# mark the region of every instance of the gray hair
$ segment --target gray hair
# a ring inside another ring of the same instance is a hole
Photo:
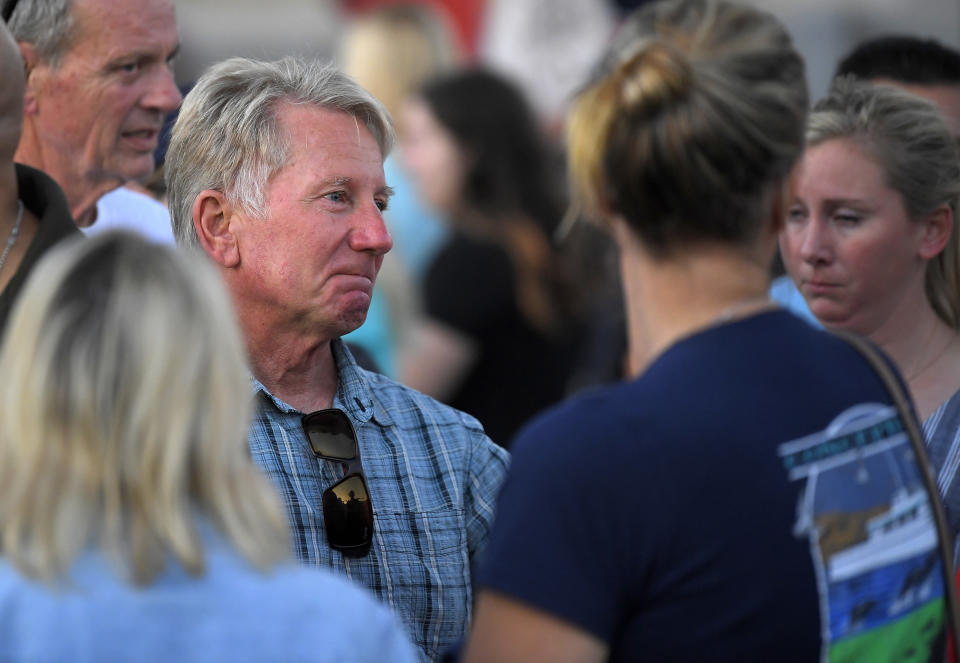
[[[244,348],[225,289],[209,262],[189,252],[158,246],[130,233],[107,233],[91,239],[65,244],[47,254],[33,272],[14,309],[0,357],[0,515],[0,544],[4,555],[20,572],[52,582],[60,579],[80,552],[95,545],[118,566],[125,581],[147,585],[172,557],[193,574],[204,572],[204,555],[197,516],[205,516],[252,564],[263,569],[288,556],[289,534],[279,498],[251,460],[246,435],[253,409]]]
[[[698,240],[738,243],[752,237],[761,229],[769,203],[801,152],[808,95],[803,62],[783,25],[771,14],[732,2],[705,0],[673,0],[649,4],[628,18],[622,27],[596,77],[575,102],[569,127],[571,173],[581,202],[592,212],[620,215],[652,251],[663,253]]]
[[[922,219],[943,205],[949,206],[953,215],[952,235],[944,250],[935,258],[928,262],[925,281],[926,294],[931,305],[941,319],[955,329],[960,328],[960,234],[956,226],[960,221],[957,215],[960,198],[960,155],[956,141],[937,107],[927,100],[892,86],[873,84],[846,75],[835,80],[827,96],[815,104],[808,120],[806,138],[808,147],[843,137],[854,140],[878,163],[889,186],[900,193],[907,213],[913,219]]]
[[[52,67],[56,67],[69,46],[73,33],[75,21],[71,11],[71,0],[19,0],[15,9],[8,23],[8,27],[16,40],[32,44],[38,56]]]
[[[223,192],[233,204],[260,218],[267,216],[264,188],[269,178],[286,164],[289,153],[289,139],[277,120],[278,107],[284,103],[307,104],[352,115],[372,133],[385,159],[394,144],[394,131],[388,115],[380,102],[346,75],[331,65],[290,57],[274,62],[265,62],[242,58],[233,58],[213,66],[202,75],[185,99],[172,133],[165,163],[165,168],[174,234],[181,245],[197,247],[198,239],[193,225],[192,208],[198,193],[209,189]]]

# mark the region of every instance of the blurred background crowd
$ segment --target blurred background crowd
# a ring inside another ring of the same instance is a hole
[[[928,58],[921,67],[889,40],[894,56],[843,57],[872,37],[895,34],[960,48],[960,4],[955,0],[756,1],[745,6],[678,0],[169,0],[133,0],[124,8],[91,1],[60,24],[62,53],[41,51],[53,4],[24,0],[1,36],[0,125],[0,231],[0,335],[15,296],[23,301],[0,355],[0,601],[27,588],[34,610],[9,610],[15,619],[59,626],[62,604],[19,577],[55,580],[94,537],[133,585],[181,586],[180,567],[164,565],[168,550],[191,577],[216,567],[186,598],[192,610],[219,596],[221,618],[251,640],[229,640],[249,660],[270,660],[279,645],[310,657],[327,632],[288,636],[302,609],[349,648],[361,641],[373,660],[438,660],[448,647],[455,653],[468,623],[480,624],[465,660],[524,660],[524,635],[588,662],[639,650],[649,633],[666,652],[687,645],[694,661],[712,645],[687,636],[688,621],[710,625],[720,613],[756,627],[730,630],[744,652],[779,650],[800,632],[806,647],[788,653],[805,662],[821,645],[812,567],[801,573],[828,521],[802,522],[797,490],[768,446],[810,441],[862,406],[890,417],[895,401],[849,346],[814,329],[820,325],[863,334],[889,354],[914,400],[895,417],[920,420],[935,478],[899,435],[891,476],[908,467],[915,548],[890,605],[922,604],[931,594],[901,600],[921,576],[951,580],[960,551],[960,263],[957,247],[958,55],[926,41],[903,48]],[[862,463],[837,492],[882,484],[844,545],[855,549],[907,493]],[[108,590],[96,609],[141,628],[138,593],[113,588],[101,558],[81,556],[75,581]],[[711,596],[698,620],[676,602],[673,633],[646,624],[647,577],[680,581],[675,597]],[[300,562],[332,569],[375,592],[396,614],[331,578],[283,565],[286,533]],[[810,325],[775,307],[767,293],[770,276],[781,276],[786,306],[798,298]],[[61,236],[102,235],[54,251],[21,296],[26,273]],[[203,249],[223,283],[188,252],[157,248],[153,242]],[[201,618],[165,609],[185,641]],[[945,641],[926,626],[914,630],[936,657]],[[162,653],[163,623],[143,640]],[[631,624],[611,637],[598,617]],[[259,638],[254,624],[269,611],[271,632]],[[75,632],[100,646],[93,634],[93,619]],[[860,601],[849,612],[866,614],[880,603]],[[837,632],[858,637],[859,616]],[[234,602],[250,622],[231,623]],[[113,41],[135,54],[117,61]],[[782,606],[810,621],[782,619]],[[417,651],[397,634],[402,621]],[[604,573],[594,587],[576,581]]]
[[[623,376],[625,339],[615,256],[606,235],[564,214],[568,201],[562,142],[563,120],[571,98],[627,14],[644,0],[345,0],[341,2],[306,0],[177,0],[181,48],[175,63],[176,82],[185,92],[207,66],[234,55],[270,60],[292,54],[333,60],[384,103],[397,125],[400,142],[385,164],[388,183],[397,191],[385,216],[395,245],[381,272],[365,325],[345,338],[363,363],[478,417],[494,440],[505,446],[524,420],[567,394]],[[948,46],[960,46],[960,5],[950,0],[923,0],[919,5],[880,0],[835,3],[770,0],[757,4],[782,19],[805,58],[812,100],[824,96],[837,60],[863,39],[893,32],[933,38]]]

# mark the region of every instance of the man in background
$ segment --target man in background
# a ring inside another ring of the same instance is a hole
[[[174,10],[171,0],[19,0],[8,23],[23,56],[26,80],[22,135],[15,160],[46,172],[63,188],[77,226],[91,228],[97,219],[97,202],[101,197],[131,181],[148,176],[154,169],[154,152],[165,116],[178,107],[182,97],[174,81],[171,65],[179,46]],[[132,225],[157,218],[156,202],[144,195],[129,213]],[[159,218],[169,225],[165,210]]]
[[[14,163],[14,154],[20,139],[24,98],[24,68],[17,46],[5,25],[0,22],[0,76],[5,83],[0,88],[0,339],[3,334],[7,318],[17,296],[34,265],[50,247],[65,237],[78,234],[72,221],[63,193],[54,181],[43,173],[27,166]]]
[[[960,52],[945,46],[935,40],[893,35],[878,38],[862,43],[840,61],[835,76],[851,75],[878,83],[894,85],[934,103],[947,120],[948,125],[955,136],[960,137]]]

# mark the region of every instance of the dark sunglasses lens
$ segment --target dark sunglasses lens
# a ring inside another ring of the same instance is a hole
[[[324,457],[345,460],[350,460],[356,457],[357,453],[356,438],[351,424],[348,418],[340,413],[329,413],[321,412],[305,418],[303,424],[310,443],[315,453]]]
[[[373,529],[373,511],[365,481],[358,475],[350,475],[324,492],[322,500],[323,511],[328,540],[331,546],[346,553],[351,551],[355,554],[367,554],[372,537]]]

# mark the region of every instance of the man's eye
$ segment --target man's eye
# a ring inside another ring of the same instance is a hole
[[[787,213],[787,220],[803,220],[806,216],[805,210],[802,207],[796,206],[789,209]]]
[[[382,212],[388,208],[389,204],[387,199],[377,199],[376,204],[378,208]]]
[[[324,197],[333,202],[337,203],[346,202],[346,196],[345,192],[341,191],[335,191],[327,194],[326,193]]]
[[[138,71],[140,66],[138,62],[133,62],[131,63],[126,63],[119,66],[119,69],[125,73],[134,73]]]

